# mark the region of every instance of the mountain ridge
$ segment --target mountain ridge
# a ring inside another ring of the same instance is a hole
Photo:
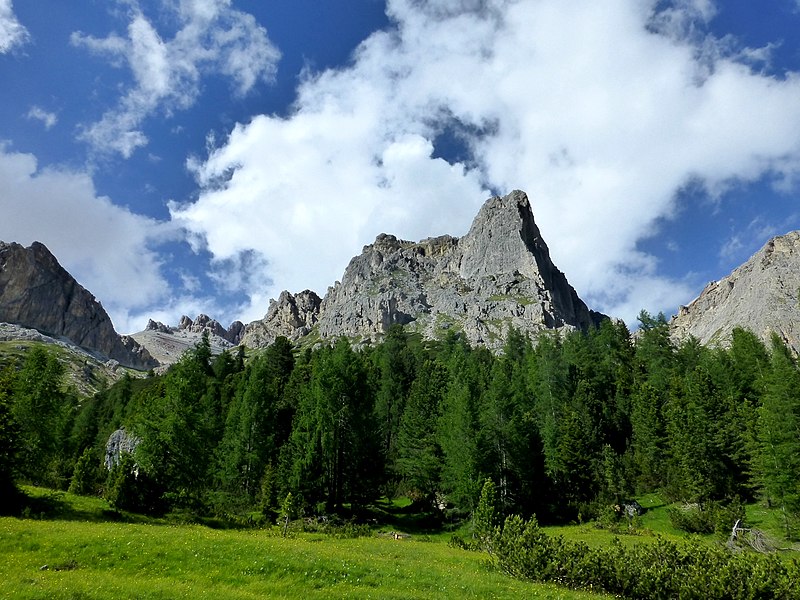
[[[144,332],[119,337],[101,304],[70,275],[42,243],[34,242],[28,249],[16,243],[0,242],[0,321],[36,329],[50,337],[66,339],[129,367],[143,369],[174,362],[207,332],[215,353],[242,344],[253,349],[268,346],[280,335],[309,345],[344,336],[359,345],[379,341],[392,325],[401,325],[427,339],[437,339],[449,331],[460,332],[470,343],[500,351],[510,326],[533,338],[548,330],[586,329],[608,317],[589,309],[550,258],[549,250],[535,222],[528,197],[519,190],[491,198],[484,203],[464,237],[442,235],[411,242],[383,232],[351,259],[341,278],[321,297],[309,289],[296,293],[285,291],[271,302],[265,317],[245,325],[236,320],[228,329],[202,313],[194,320],[184,316],[175,328],[151,320]],[[751,258],[718,281],[711,282],[690,304],[681,307],[669,324],[672,338],[679,343],[692,335],[705,345],[727,345],[734,327],[748,328],[767,343],[773,331],[796,353],[800,353],[800,231],[773,237]]]
[[[709,283],[696,299],[685,306],[681,306],[678,312],[670,321],[670,330],[674,339],[682,340],[691,335],[704,344],[727,346],[730,340],[733,327],[748,328],[767,344],[774,331],[796,354],[800,353],[800,231],[793,231],[786,234],[773,237],[749,259],[720,280]]]
[[[146,350],[130,337],[117,334],[108,315],[100,302],[65,270],[45,245],[35,241],[27,248],[15,242],[8,243],[0,241],[0,322],[6,322],[37,330],[51,337],[65,337],[78,346],[92,350],[123,365],[137,369],[147,369],[159,365]]]
[[[510,326],[534,337],[545,330],[568,328],[585,329],[607,317],[589,309],[550,259],[549,251],[535,222],[527,194],[517,190],[505,196],[495,196],[486,201],[477,214],[468,233],[461,238],[445,235],[412,242],[382,233],[349,262],[341,280],[332,285],[322,300],[310,290],[294,295],[284,291],[263,319],[246,325],[241,341],[248,346],[258,346],[272,341],[279,334],[296,340],[315,331],[320,339],[331,339],[342,335],[361,341],[378,341],[391,325],[399,324],[419,333],[426,339],[435,339],[448,329],[459,329],[470,343],[500,350]]]

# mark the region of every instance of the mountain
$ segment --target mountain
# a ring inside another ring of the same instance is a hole
[[[10,323],[37,330],[49,336],[66,338],[76,345],[117,361],[122,365],[138,369],[147,369],[158,365],[149,353],[131,338],[117,334],[108,315],[102,305],[65,270],[43,244],[35,242],[28,248],[16,243],[0,242],[0,322]]]
[[[278,334],[295,340],[305,336],[326,339],[344,336],[358,340],[379,340],[392,324],[401,324],[431,340],[450,330],[462,331],[470,343],[497,349],[502,346],[510,325],[532,337],[545,330],[587,328],[606,317],[589,309],[550,259],[549,251],[535,223],[528,198],[522,191],[514,191],[509,196],[489,198],[476,216],[468,233],[462,239],[446,235],[415,242],[400,240],[393,235],[382,234],[349,263],[341,280],[331,287],[323,300],[309,290],[296,295],[285,292],[271,304],[265,319],[246,325],[242,340],[246,346],[257,347],[271,343]]]
[[[796,231],[772,239],[746,262],[720,281],[711,282],[693,302],[681,308],[670,324],[673,337],[679,341],[691,335],[704,344],[725,345],[729,342],[733,328],[738,326],[752,331],[768,344],[772,332],[776,332],[795,353],[800,352],[800,232]]]
[[[195,347],[201,340],[204,333],[208,334],[212,354],[216,355],[227,349],[232,348],[240,342],[244,326],[241,322],[235,320],[227,330],[217,321],[204,314],[200,314],[194,321],[186,316],[182,317],[177,327],[169,326],[151,319],[144,330],[131,336],[163,365],[169,365],[175,363],[186,350]]]

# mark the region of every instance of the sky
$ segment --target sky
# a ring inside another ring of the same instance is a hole
[[[800,2],[796,0],[603,0],[82,0],[0,0],[0,241],[46,244],[68,271],[99,299],[122,334],[142,330],[150,318],[176,325],[181,315],[209,314],[224,324],[261,319],[282,290],[324,293],[342,274],[349,260],[383,231],[411,241],[443,234],[464,235],[485,199],[520,188],[529,194],[535,218],[555,263],[590,307],[635,325],[640,309],[669,316],[755,253],[770,237],[800,228]]]

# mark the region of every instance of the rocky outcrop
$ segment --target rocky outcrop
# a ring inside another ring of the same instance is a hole
[[[131,434],[123,427],[113,432],[109,437],[106,444],[104,460],[104,464],[109,471],[120,462],[123,454],[132,454],[141,441],[138,437]]]
[[[240,321],[234,321],[229,328],[225,328],[216,320],[205,314],[199,314],[193,322],[188,316],[182,316],[179,323],[178,329],[187,331],[193,333],[202,334],[206,332],[211,336],[216,336],[234,345],[239,344],[244,326]]]
[[[193,320],[187,316],[182,316],[177,327],[172,327],[157,321],[150,320],[144,331],[134,334],[135,340],[144,347],[163,365],[168,365],[176,363],[185,351],[196,346],[201,341],[203,334],[208,334],[212,354],[216,355],[240,343],[244,332],[244,325],[239,321],[234,321],[229,328],[225,329],[219,322],[204,314],[200,314]]]
[[[314,330],[320,338],[347,337],[364,340],[377,340],[394,324],[404,325],[430,339],[439,337],[450,328],[461,331],[470,342],[496,349],[501,347],[510,326],[533,336],[547,329],[585,329],[604,317],[589,310],[550,259],[549,251],[535,223],[528,198],[523,192],[516,191],[504,197],[494,197],[486,202],[476,217],[469,232],[462,238],[443,236],[411,243],[383,233],[350,262],[341,280],[331,287],[320,304],[315,294],[308,302],[310,292],[304,292],[303,302],[285,291],[273,304],[264,320],[247,326],[243,342],[250,346],[267,345],[279,334],[296,340]]]
[[[730,341],[732,330],[736,327],[748,328],[768,345],[772,332],[777,333],[796,353],[800,351],[800,232],[796,231],[772,239],[749,260],[720,281],[710,282],[694,302],[681,308],[670,324],[673,338],[680,341],[691,335],[704,344],[726,346]]]
[[[146,370],[158,364],[147,351],[128,336],[121,336],[116,333],[108,315],[100,303],[67,272],[43,244],[35,241],[28,249],[17,243],[0,243],[0,322],[7,322],[38,330],[51,337],[64,337],[79,346],[93,351],[129,367]]]
[[[263,320],[251,323],[244,327],[241,343],[249,347],[264,347],[273,343],[279,335],[295,341],[311,333],[319,318],[320,308],[322,301],[317,294],[310,290],[306,290],[295,295],[285,291],[281,293],[278,300],[271,300],[268,311]]]

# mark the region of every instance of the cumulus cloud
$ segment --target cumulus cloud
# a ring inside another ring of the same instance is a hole
[[[143,126],[144,121],[155,114],[168,115],[193,105],[200,93],[200,83],[203,76],[212,73],[224,75],[231,79],[235,94],[244,95],[260,81],[268,81],[273,78],[280,54],[268,38],[266,30],[249,14],[231,8],[231,0],[181,0],[178,4],[163,0],[163,9],[173,10],[178,27],[171,37],[163,37],[135,0],[118,0],[130,9],[126,36],[112,34],[102,39],[76,31],[71,35],[71,43],[107,58],[116,66],[126,66],[132,71],[133,83],[114,109],[105,113],[99,121],[86,125],[80,136],[98,151],[119,154],[126,158],[148,142]]]
[[[0,221],[0,239],[7,242],[14,241],[27,245],[34,241],[41,241],[51,250],[65,268],[85,287],[102,301],[118,330],[128,332],[143,329],[142,317],[136,318],[136,312],[157,302],[170,301],[170,288],[161,273],[161,261],[156,249],[162,242],[179,237],[174,227],[134,213],[113,204],[109,198],[97,195],[91,177],[85,173],[55,168],[38,169],[37,158],[30,154],[11,151],[7,146],[0,145],[0,189],[4,190],[1,198],[3,217]]]
[[[41,122],[47,130],[51,129],[58,121],[58,117],[56,113],[47,111],[38,106],[32,106],[26,116],[28,119],[37,120]]]
[[[18,20],[13,11],[12,0],[0,0],[0,54],[8,53],[14,48],[26,42],[29,37],[28,31]]]
[[[412,239],[444,233],[463,234],[488,191],[526,190],[555,261],[591,306],[634,322],[640,308],[669,311],[692,296],[689,285],[660,275],[657,260],[639,249],[638,242],[654,233],[659,220],[675,215],[677,193],[690,182],[722,200],[732,182],[752,181],[765,174],[793,182],[800,168],[800,77],[792,72],[779,81],[753,69],[747,56],[760,56],[729,38],[718,40],[703,32],[715,9],[711,0],[681,0],[676,2],[519,0],[388,0],[389,29],[374,33],[360,45],[348,67],[305,75],[292,113],[285,117],[261,115],[239,125],[206,158],[190,161],[203,191],[195,202],[171,205],[172,217],[219,261],[235,261],[246,252],[262,257],[250,266],[251,318],[264,313],[263,299],[285,288],[295,292],[307,287],[323,292],[356,252],[382,230]],[[464,162],[447,161],[444,139],[459,143]]]

